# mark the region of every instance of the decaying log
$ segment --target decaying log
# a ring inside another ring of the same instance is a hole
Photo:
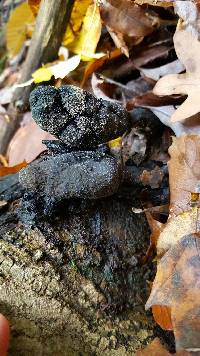
[[[62,212],[51,221],[45,221],[43,225],[33,227],[30,231],[26,231],[18,219],[17,211],[23,192],[18,182],[18,176],[14,175],[0,181],[0,200],[6,202],[0,209],[0,310],[10,320],[12,328],[12,337],[9,355],[92,355],[134,355],[135,351],[147,342],[153,337],[154,323],[144,310],[144,304],[149,292],[147,280],[152,279],[151,270],[148,265],[142,265],[141,261],[149,242],[149,231],[144,215],[132,214],[131,207],[137,205],[136,197],[124,188],[112,197],[97,200],[89,204],[74,201],[63,206]]]

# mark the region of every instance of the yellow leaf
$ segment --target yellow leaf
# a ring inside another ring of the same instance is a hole
[[[73,7],[70,19],[70,23],[67,28],[63,41],[63,45],[67,47],[68,47],[69,44],[72,43],[79,34],[86,12],[90,4],[91,5],[93,2],[93,0],[76,0]]]
[[[33,80],[36,83],[40,83],[45,81],[49,81],[54,74],[55,79],[61,78],[62,79],[66,76],[72,71],[77,68],[81,60],[80,55],[77,55],[70,58],[65,61],[61,61],[58,63],[47,67],[47,65],[37,70],[32,74]]]
[[[11,57],[17,55],[24,43],[28,36],[28,30],[33,23],[34,25],[35,19],[27,3],[26,2],[21,4],[17,7],[15,9],[11,14],[7,24],[6,32],[6,36],[7,48],[9,53]]]
[[[120,148],[122,143],[122,138],[120,137],[117,138],[113,140],[110,140],[108,143],[109,148],[111,149]]]
[[[32,75],[33,78],[35,83],[39,83],[45,81],[49,81],[53,75],[53,74],[50,67],[46,68],[47,67],[42,67],[35,71]]]
[[[82,60],[89,60],[92,58],[99,58],[105,54],[95,54],[96,49],[98,42],[100,38],[102,25],[101,22],[100,13],[99,8],[96,3],[91,5],[90,5],[87,10],[85,17],[83,21],[83,25],[78,38],[69,46],[69,49],[73,52],[81,55]]]
[[[60,78],[62,79],[72,71],[76,69],[78,66],[81,60],[80,55],[75,55],[77,56],[74,56],[65,61],[62,61],[55,65],[51,67],[50,66],[51,71],[55,78],[56,79]]]

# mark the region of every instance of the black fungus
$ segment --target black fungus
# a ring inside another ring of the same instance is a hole
[[[42,143],[47,147],[48,153],[49,154],[53,154],[53,155],[65,153],[70,151],[68,147],[61,141],[57,140],[42,140]]]
[[[30,101],[33,118],[40,127],[54,135],[58,139],[44,141],[48,149],[47,153],[30,164],[20,172],[19,179],[25,193],[19,213],[21,221],[30,226],[33,222],[37,222],[45,217],[53,216],[59,207],[68,200],[76,199],[89,201],[110,196],[116,192],[123,179],[123,173],[122,162],[108,153],[105,143],[110,140],[120,136],[130,127],[130,116],[120,105],[96,98],[91,94],[75,86],[63,86],[59,89],[49,86],[39,86],[30,94]]]
[[[50,86],[39,86],[33,90],[30,96],[30,103],[33,117],[37,124],[43,129],[49,132],[65,143],[65,145],[71,149],[85,149],[98,146],[100,144],[121,136],[124,132],[130,128],[130,120],[129,113],[122,108],[120,104],[98,99],[88,92],[72,85],[59,87],[58,89]]]
[[[20,172],[20,182],[26,191],[36,193],[37,197],[41,199],[47,213],[50,214],[56,205],[64,200],[72,198],[92,199],[96,199],[109,196],[116,192],[122,180],[122,171],[120,162],[111,156],[97,151],[80,151],[78,152],[74,152],[62,154],[58,154],[55,156],[45,156],[33,162]]]

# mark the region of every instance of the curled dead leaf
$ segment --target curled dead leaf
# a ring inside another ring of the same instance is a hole
[[[181,94],[188,95],[188,98],[184,102],[172,115],[171,120],[174,121],[181,121],[190,117],[200,112],[200,103],[199,99],[200,95],[200,73],[199,69],[200,51],[200,43],[198,39],[194,37],[191,33],[184,29],[177,29],[177,30],[174,36],[174,42],[175,48],[177,55],[180,60],[184,65],[186,69],[186,73],[182,74],[171,74],[165,76],[159,80],[154,88],[154,93],[157,95],[164,95]],[[190,50],[188,50],[188,43],[190,43]]]
[[[199,304],[200,282],[200,260],[199,256],[200,244],[200,234],[191,234],[186,236],[185,236],[169,249],[161,259],[158,265],[156,277],[153,284],[151,294],[146,304],[146,309],[154,305],[165,305],[171,307],[171,313],[172,323],[176,341],[176,350],[184,349],[187,350],[200,351],[200,311]]]
[[[172,216],[174,216],[187,211],[191,209],[191,193],[197,191],[199,185],[200,177],[200,135],[183,135],[178,138],[173,138],[173,143],[169,149],[169,153],[171,157],[170,161],[168,163],[169,172],[170,196],[170,212]]]
[[[157,255],[162,257],[167,250],[178,243],[182,238],[185,235],[196,232],[198,213],[198,208],[192,208],[192,209],[177,216],[169,219],[168,220],[166,224],[160,233],[157,243]]]
[[[159,24],[159,17],[154,12],[147,10],[131,1],[127,0],[101,0],[100,5],[100,9],[101,17],[104,23],[111,28],[114,32],[118,32],[131,37],[142,37],[147,35],[151,33],[158,28]]]
[[[173,138],[173,143],[170,148],[169,151],[171,157],[168,163],[169,173],[170,195],[170,215],[168,220],[159,237],[157,244],[157,253],[160,257],[169,249],[180,241],[183,236],[197,232],[199,227],[199,197],[200,168],[200,136],[196,135],[183,135],[178,138]],[[192,194],[196,193],[195,200]]]

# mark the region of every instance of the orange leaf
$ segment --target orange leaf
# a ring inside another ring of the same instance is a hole
[[[36,16],[37,16],[39,9],[41,0],[28,0],[28,3],[35,17]]]
[[[81,85],[81,87],[83,87],[86,81],[92,73],[93,73],[102,66],[104,65],[104,63],[110,60],[117,58],[122,55],[120,49],[115,49],[108,54],[98,59],[91,62],[87,65],[85,70],[83,79]]]
[[[171,311],[169,307],[161,305],[153,305],[152,308],[153,315],[155,320],[160,326],[162,329],[167,330],[173,330],[173,328],[171,318]]]
[[[27,166],[27,162],[25,161],[23,161],[23,162],[17,165],[10,167],[0,167],[0,177],[6,176],[7,175],[16,173],[22,169],[23,168]]]

